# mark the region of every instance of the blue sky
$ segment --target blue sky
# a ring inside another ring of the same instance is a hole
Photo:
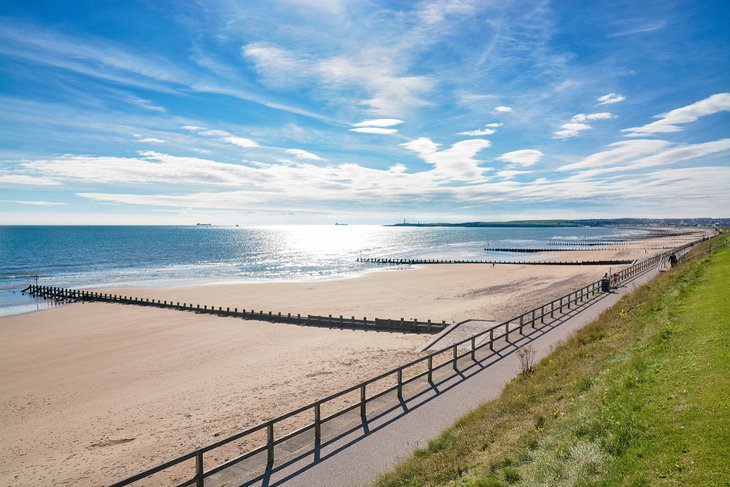
[[[321,0],[157,2],[139,1],[3,1],[0,13],[0,224],[186,224],[203,221],[221,224],[305,223],[496,220],[525,218],[730,216],[730,6],[727,2],[431,1],[388,2]]]

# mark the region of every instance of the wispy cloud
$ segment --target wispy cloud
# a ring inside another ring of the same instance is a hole
[[[532,166],[540,160],[543,154],[540,150],[532,149],[524,149],[522,150],[512,151],[503,154],[497,158],[498,160],[525,167]]]
[[[587,130],[592,129],[592,126],[584,123],[569,122],[562,125],[560,130],[553,132],[554,138],[558,138],[563,139],[577,136],[581,132]]]
[[[667,133],[678,132],[682,130],[681,125],[697,121],[699,118],[716,114],[722,112],[730,111],[730,93],[718,93],[707,98],[689,105],[675,109],[667,113],[655,116],[658,120],[642,126],[624,129],[622,131],[629,137],[634,137],[662,133]]]
[[[627,98],[625,96],[615,93],[608,93],[608,94],[601,96],[597,98],[598,104],[599,105],[613,104],[621,102]]]
[[[482,150],[491,146],[491,142],[483,139],[470,139],[454,143],[449,149],[438,151],[439,144],[434,143],[430,138],[421,137],[400,145],[405,148],[417,153],[421,159],[435,166],[434,173],[435,177],[456,181],[475,181],[481,179],[484,172],[491,169],[479,167],[481,161],[475,159],[476,154]]]
[[[574,115],[568,123],[562,125],[560,130],[553,132],[554,138],[563,139],[578,136],[583,131],[592,129],[594,127],[584,122],[595,120],[604,120],[616,117],[612,113],[606,112],[600,112],[598,113],[584,114],[582,113]]]
[[[402,124],[405,122],[399,119],[374,119],[372,120],[367,120],[353,124],[352,127],[391,127]]]
[[[396,129],[390,128],[368,127],[359,127],[350,129],[350,131],[354,132],[374,134],[394,134],[399,131]]]
[[[661,140],[637,139],[638,140],[622,141],[613,143],[608,145],[606,150],[595,153],[588,156],[577,162],[564,165],[558,168],[559,171],[565,171],[586,168],[594,168],[622,162],[655,153],[669,146],[669,142]]]
[[[317,119],[330,121],[327,117],[283,103],[279,103],[262,95],[243,89],[240,83],[227,86],[219,75],[192,69],[188,66],[175,63],[167,58],[144,52],[136,52],[110,41],[97,38],[74,37],[60,32],[15,22],[4,22],[0,34],[0,53],[10,57],[22,59],[35,63],[65,70],[100,80],[172,95],[179,95],[186,91],[224,95],[259,104],[273,109],[297,114]],[[128,95],[128,101],[148,110],[165,113],[166,109],[140,97]]]
[[[11,204],[25,205],[32,206],[62,206],[66,204],[62,202],[54,202],[38,200],[0,200],[0,203]]]
[[[506,106],[498,106],[494,108],[494,111],[497,113],[507,113],[512,112],[512,107]]]
[[[495,173],[498,178],[507,179],[512,179],[518,176],[532,173],[532,171],[518,170],[502,170]]]
[[[624,26],[618,30],[609,34],[608,37],[620,37],[663,30],[668,23],[664,20],[641,23],[633,23],[633,25]]]
[[[145,143],[151,143],[158,144],[165,143],[165,140],[160,138],[154,137],[146,137],[142,134],[134,133],[133,136],[138,142]]]
[[[582,114],[577,114],[571,118],[571,122],[583,122],[587,120],[601,120],[610,119],[615,117],[612,113],[606,112],[598,112],[600,113]]]
[[[285,152],[299,159],[310,160],[323,161],[324,159],[316,154],[305,150],[299,149],[287,149]]]
[[[258,143],[248,138],[237,136],[223,130],[213,129],[207,129],[207,128],[194,125],[186,125],[181,127],[186,130],[194,132],[204,136],[215,137],[219,138],[230,144],[245,148],[251,148],[260,147]]]
[[[495,133],[495,130],[490,128],[483,128],[485,129],[481,129],[461,132],[457,133],[460,135],[475,136],[481,136],[490,135]]]
[[[17,185],[24,186],[56,186],[62,183],[55,180],[41,176],[18,174],[0,174],[0,185],[7,186],[13,186]]]
[[[387,53],[376,49],[365,50],[359,56],[335,56],[324,58],[316,58],[268,43],[253,43],[242,46],[242,56],[253,63],[265,82],[273,87],[296,86],[311,80],[316,81],[327,95],[336,92],[350,91],[354,88],[365,91],[369,97],[362,98],[359,103],[375,114],[402,114],[410,108],[429,105],[423,96],[433,88],[433,81],[425,76],[416,76],[404,74],[401,66],[387,61]]]

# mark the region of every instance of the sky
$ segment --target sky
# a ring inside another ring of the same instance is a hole
[[[730,4],[726,1],[404,1],[286,0],[248,1],[0,1],[0,224],[301,224],[488,221],[517,219],[643,217],[730,217]]]

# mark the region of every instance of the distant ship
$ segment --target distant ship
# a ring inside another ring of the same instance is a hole
[[[335,226],[346,226],[349,224],[347,223],[337,223],[336,221]]]
[[[208,227],[213,225],[210,223],[196,223],[196,226],[199,226]]]

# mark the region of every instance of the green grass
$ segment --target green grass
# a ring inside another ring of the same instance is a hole
[[[725,248],[663,274],[621,301],[538,364],[532,373],[520,375],[505,388],[499,399],[481,405],[396,468],[376,481],[377,486],[455,485],[459,486],[630,485],[730,486],[730,248]]]

